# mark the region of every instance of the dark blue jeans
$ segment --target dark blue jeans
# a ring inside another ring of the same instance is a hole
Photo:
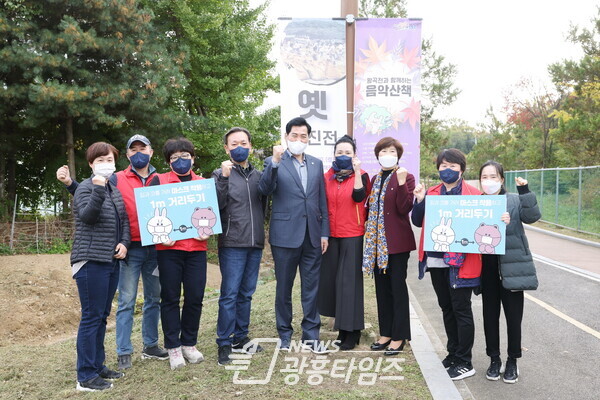
[[[247,247],[242,248],[223,247],[219,249],[219,260],[222,277],[217,328],[217,346],[230,345],[248,336],[249,330],[252,296],[256,288],[260,263],[263,249]]]
[[[119,263],[116,259],[112,262],[107,263],[88,261],[74,276],[78,289],[81,306],[81,319],[78,331],[77,340],[77,378],[80,383],[96,377],[104,367],[105,356],[104,341],[108,316],[111,310],[111,305],[117,288],[119,277]]]
[[[198,333],[207,274],[207,260],[205,251],[161,250],[157,252],[161,291],[161,317],[165,347],[169,349],[176,348],[182,345],[187,346],[194,346],[197,342]],[[182,286],[184,293],[184,300],[182,309],[180,311],[180,299]]]

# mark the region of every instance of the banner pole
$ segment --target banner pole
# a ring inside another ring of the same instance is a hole
[[[341,0],[341,17],[346,19],[346,103],[346,108],[347,134],[351,137],[353,137],[353,125],[354,93],[354,69],[355,47],[355,20],[358,15],[358,0]]]

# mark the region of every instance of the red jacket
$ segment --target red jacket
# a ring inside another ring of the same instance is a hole
[[[365,204],[371,189],[370,182],[367,175],[367,183],[365,199],[357,204],[352,198],[354,187],[355,176],[353,175],[341,182],[337,181],[334,176],[335,172],[331,167],[324,175],[328,209],[330,229],[330,236],[338,238],[355,237],[364,235],[365,223],[367,212]],[[361,178],[367,172],[360,170]]]
[[[140,232],[134,193],[134,189],[143,187],[148,185],[152,179],[156,176],[155,172],[151,173],[147,178],[144,185],[139,176],[132,170],[131,165],[124,170],[116,173],[117,182],[116,186],[121,193],[129,220],[130,225],[131,241],[141,241]]]
[[[388,254],[395,254],[409,252],[416,249],[416,245],[412,228],[409,218],[409,214],[412,209],[413,203],[413,191],[415,187],[415,178],[410,172],[407,176],[405,184],[399,185],[396,172],[392,172],[386,191],[384,202],[384,226],[388,251]],[[377,177],[373,176],[372,182]]]
[[[482,262],[481,254],[467,253],[463,264],[458,273],[458,278],[469,279],[478,278],[481,276]],[[481,193],[476,187],[467,184],[463,179],[461,195],[481,195]],[[423,228],[421,231],[419,246],[419,261],[423,261],[425,253],[423,249],[424,240],[425,222],[423,219]],[[442,183],[427,190],[427,195],[440,195]]]
[[[207,251],[207,240],[199,241],[192,238],[190,239],[179,240],[172,246],[165,246],[161,244],[157,244],[156,247],[157,250],[172,250],[195,251]],[[171,171],[170,172],[161,174],[158,175],[161,186],[162,185],[174,183],[180,183],[181,181],[178,175]],[[204,179],[191,171],[192,176],[192,180],[199,180]]]

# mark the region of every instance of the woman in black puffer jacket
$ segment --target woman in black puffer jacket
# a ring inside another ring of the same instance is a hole
[[[524,299],[523,290],[535,290],[538,284],[535,268],[524,230],[523,223],[531,224],[540,219],[541,215],[535,194],[529,190],[526,180],[520,177],[516,178],[518,194],[506,193],[504,186],[503,166],[495,161],[487,161],[480,169],[480,183],[485,195],[507,195],[507,209],[510,219],[506,228],[506,249],[504,255],[482,255],[483,265],[481,279],[484,327],[486,343],[486,353],[492,359],[486,374],[488,380],[498,380],[502,372],[502,362],[500,358],[499,329],[500,309],[502,304],[507,324],[508,344],[508,354],[503,377],[505,383],[516,383],[519,375],[516,359],[521,357],[521,324],[523,315]]]
[[[119,279],[119,260],[125,258],[130,241],[129,223],[121,193],[108,180],[115,170],[115,161],[118,156],[118,150],[111,145],[103,142],[98,142],[91,145],[86,152],[86,158],[93,173],[92,177],[81,182],[74,195],[74,211],[76,228],[71,256],[72,272],[77,285],[81,304],[81,318],[77,338],[77,391],[96,391],[111,388],[112,384],[106,380],[118,379],[124,374],[108,369],[105,365],[104,339],[107,321]]]

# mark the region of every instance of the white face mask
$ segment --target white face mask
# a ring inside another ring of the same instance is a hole
[[[389,155],[379,156],[379,161],[380,165],[384,168],[391,168],[397,165],[398,161],[398,157],[397,156]]]
[[[481,181],[481,185],[484,192],[485,193],[489,195],[493,195],[499,191],[502,185],[502,182],[497,181],[487,179],[489,180],[485,180]]]
[[[301,155],[305,150],[307,146],[307,143],[305,143],[299,140],[295,141],[289,141],[287,142],[287,146],[290,152],[294,155]]]
[[[209,226],[209,221],[207,220],[198,220],[198,226]]]
[[[95,164],[93,170],[95,175],[101,176],[107,179],[114,173],[116,169],[114,163],[104,162],[102,163]]]
[[[487,236],[483,236],[481,239],[481,242],[485,244],[490,244],[490,246],[493,242],[493,240],[492,238]]]

